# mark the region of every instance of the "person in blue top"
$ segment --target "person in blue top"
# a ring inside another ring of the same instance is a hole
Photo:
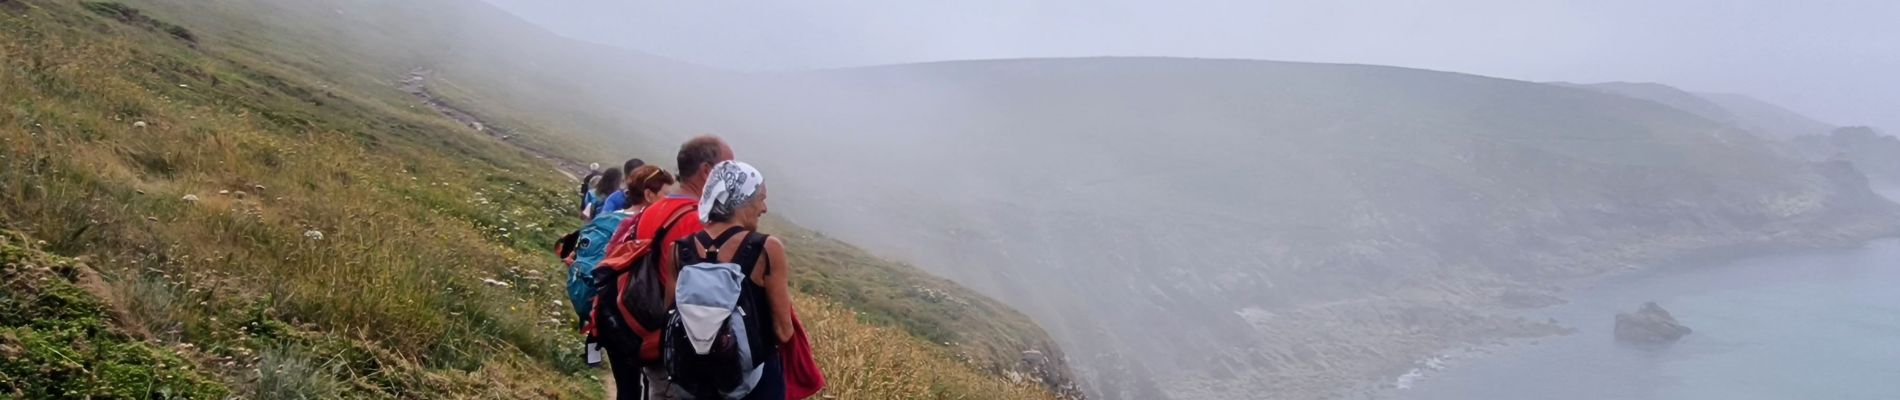
[[[581,199],[577,207],[579,210],[579,216],[585,219],[589,216],[590,208],[596,201],[593,188],[601,174],[599,163],[591,163],[588,172],[582,179],[577,191]]]
[[[602,172],[594,187],[592,203],[583,211],[583,216],[588,219],[607,214],[612,211],[605,211],[605,204],[610,194],[617,193],[622,185],[623,177],[622,171],[617,168],[611,167]]]
[[[627,198],[627,194],[625,188],[620,188],[605,196],[605,199],[601,201],[601,207],[597,208],[595,215],[601,215],[622,210],[632,205]],[[638,158],[634,158],[626,161],[620,171],[624,173],[630,173],[645,165],[644,161]]]

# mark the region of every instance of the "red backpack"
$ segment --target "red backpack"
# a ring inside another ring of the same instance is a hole
[[[638,360],[649,365],[657,365],[661,359],[661,335],[664,331],[673,305],[673,288],[676,272],[672,266],[671,238],[698,232],[702,226],[697,216],[697,201],[668,199],[649,206],[638,219],[625,220],[613,236],[607,255],[595,270],[594,277],[598,292],[591,325],[602,342],[622,349],[639,349]]]

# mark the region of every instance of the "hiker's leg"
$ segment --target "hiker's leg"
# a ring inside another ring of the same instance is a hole
[[[782,359],[775,353],[767,361],[762,364],[763,371],[758,383],[744,399],[775,400],[786,399],[787,389]]]
[[[671,390],[671,385],[667,378],[667,374],[666,370],[660,367],[646,367],[642,369],[645,381],[647,386],[646,391],[649,400],[671,400],[676,399]]]
[[[644,392],[642,385],[641,370],[637,361],[630,357],[623,357],[615,356],[610,361],[618,400],[642,400]],[[611,356],[619,352],[610,352]]]

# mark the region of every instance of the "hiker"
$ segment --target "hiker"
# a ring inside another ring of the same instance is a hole
[[[623,209],[638,215],[648,206],[664,198],[669,187],[676,183],[674,177],[656,165],[640,165],[631,170],[627,175],[626,184],[623,190],[631,200],[631,204]]]
[[[604,210],[604,204],[608,196],[620,190],[623,183],[622,170],[616,167],[610,167],[601,173],[595,184],[593,193],[594,197],[589,206],[583,213],[584,218],[590,219],[612,212]]]
[[[600,167],[599,163],[591,163],[587,174],[580,179],[580,183],[578,191],[581,201],[577,208],[580,210],[580,216],[584,219],[588,218],[590,213],[590,207],[596,200],[592,189],[601,175]]]
[[[597,211],[602,213],[619,211],[631,205],[627,199],[628,193],[623,189],[611,192],[602,203],[604,205]],[[624,173],[627,180],[634,177],[633,171],[645,165],[644,161],[638,158],[633,158],[626,161],[621,169]]]
[[[660,332],[666,327],[664,318],[674,302],[672,290],[678,267],[677,254],[666,245],[695,234],[703,229],[697,210],[699,199],[713,165],[733,158],[732,149],[716,136],[699,136],[683,144],[678,153],[678,192],[655,199],[641,209],[639,217],[628,219],[610,241],[612,249],[606,263],[616,268],[627,268],[633,284],[621,283],[629,293],[615,293],[615,304],[627,312],[600,312],[595,315],[603,321],[602,341],[613,369],[617,389],[623,398],[668,399],[674,398],[666,369],[661,366]],[[656,267],[659,283],[651,285],[641,285],[639,268]],[[640,315],[660,315],[659,321],[640,321]],[[648,195],[650,186],[641,186],[641,198]],[[643,288],[651,288],[661,293],[638,292]]]
[[[729,396],[749,389],[744,399],[787,399],[786,375],[779,347],[794,337],[791,294],[788,285],[791,270],[781,240],[757,231],[761,217],[768,212],[762,175],[752,166],[739,161],[725,161],[715,165],[704,184],[697,211],[705,226],[691,237],[674,242],[680,259],[694,261],[679,275],[679,312],[667,331],[668,360],[675,390],[700,396]],[[745,359],[723,353],[739,354],[735,347],[717,347],[699,340],[714,341],[711,329],[718,329],[723,322],[734,336],[743,333],[751,365],[734,366],[721,361]],[[739,286],[734,288],[730,282],[738,272]],[[746,386],[751,376],[758,376],[756,382]]]

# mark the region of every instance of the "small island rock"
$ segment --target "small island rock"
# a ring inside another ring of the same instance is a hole
[[[1690,328],[1683,326],[1667,311],[1654,302],[1647,302],[1640,309],[1633,313],[1620,313],[1616,315],[1614,335],[1618,341],[1641,343],[1671,343],[1692,332]]]

